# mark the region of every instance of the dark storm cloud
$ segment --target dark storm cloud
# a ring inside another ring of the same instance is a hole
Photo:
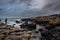
[[[0,12],[1,15],[0,16],[2,15],[3,16],[15,16],[26,17],[30,16],[28,17],[35,16],[46,15],[51,14],[60,13],[60,0],[0,0],[0,9],[1,7]]]
[[[43,12],[41,13],[52,14],[60,14],[60,0],[50,0],[46,6],[45,4],[45,6],[42,10]]]

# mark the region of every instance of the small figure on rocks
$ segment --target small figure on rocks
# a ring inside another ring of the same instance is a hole
[[[5,24],[7,25],[7,17],[5,20]]]
[[[1,23],[1,18],[0,21]]]

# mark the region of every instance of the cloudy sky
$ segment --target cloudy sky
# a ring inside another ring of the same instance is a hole
[[[39,16],[52,14],[56,14],[60,13],[60,0],[0,0],[0,17],[32,17]]]

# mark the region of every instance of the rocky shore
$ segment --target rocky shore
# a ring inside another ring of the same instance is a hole
[[[0,22],[0,40],[60,40],[60,14],[56,14],[54,15],[46,16],[42,16],[33,18],[29,18],[21,19],[24,23],[20,25],[19,26],[24,29],[18,29],[13,26],[4,24],[5,23]],[[19,21],[15,21],[18,23],[19,25]],[[36,31],[36,30],[38,26],[38,31]],[[44,28],[46,29],[41,29]],[[15,24],[14,23],[14,25],[15,25]],[[17,27],[17,26],[16,25],[16,27]]]
[[[37,26],[37,24],[40,25],[44,26],[45,28],[45,30],[39,29],[39,30],[42,34],[41,33],[42,37],[42,40],[60,40],[60,14],[53,14],[55,15],[43,16],[32,18],[21,19],[23,20],[21,21],[28,21],[26,22],[30,21],[36,24]]]
[[[58,24],[60,25],[60,21],[59,23],[60,19],[60,14],[53,14],[55,15],[43,16],[32,18],[20,19],[23,21],[32,21],[37,23],[37,22],[41,23],[45,23],[43,22],[55,25]]]
[[[0,40],[30,40],[30,39],[32,40],[37,39],[35,40],[39,39],[32,33],[32,31],[21,29],[20,30],[10,26],[11,25],[6,25],[2,24],[0,27]]]

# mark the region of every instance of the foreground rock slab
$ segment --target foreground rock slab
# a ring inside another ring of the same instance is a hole
[[[33,40],[33,37],[36,37],[35,40],[37,40],[37,37],[32,33],[32,31],[22,29],[22,30],[17,29],[13,27],[8,26],[7,28],[7,25],[2,25],[4,26],[0,26],[0,40],[30,40],[27,38],[31,38],[29,39]]]

